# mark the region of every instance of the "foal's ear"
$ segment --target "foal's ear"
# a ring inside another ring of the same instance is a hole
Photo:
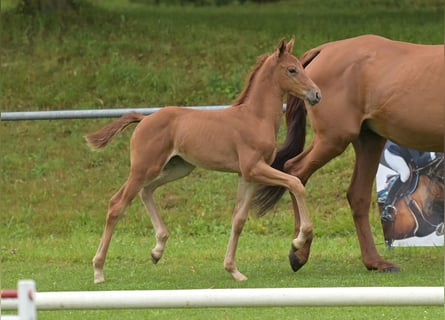
[[[290,41],[287,43],[286,48],[286,49],[288,53],[292,53],[295,39],[293,36]]]
[[[280,42],[276,48],[276,50],[278,58],[280,58],[285,51],[286,51],[286,45],[285,38],[282,38]]]

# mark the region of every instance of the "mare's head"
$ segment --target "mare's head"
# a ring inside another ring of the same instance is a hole
[[[307,75],[301,63],[292,53],[294,42],[294,37],[286,44],[285,39],[281,40],[271,58],[276,60],[277,64],[274,73],[274,77],[284,93],[288,93],[307,101],[312,105],[317,104],[321,98],[321,93],[319,88],[315,84]]]

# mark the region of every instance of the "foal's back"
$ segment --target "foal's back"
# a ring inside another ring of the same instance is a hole
[[[274,134],[263,133],[263,136],[257,131],[262,124],[246,114],[245,106],[234,106],[221,110],[196,110],[171,106],[163,108],[157,112],[143,119],[134,131],[131,141],[132,161],[146,161],[150,155],[163,154],[166,159],[177,155],[192,165],[211,170],[234,172],[240,172],[239,163],[239,155],[241,150],[246,151],[254,145],[258,146],[267,144],[267,148],[273,150],[266,156],[271,157],[275,147]],[[255,152],[260,151],[257,146]],[[249,141],[245,141],[247,137]]]

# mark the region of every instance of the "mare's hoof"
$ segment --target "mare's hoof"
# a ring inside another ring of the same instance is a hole
[[[297,256],[295,251],[291,251],[289,254],[289,259],[292,270],[295,272],[302,268],[304,266],[305,262],[302,262]]]
[[[382,272],[387,273],[400,272],[400,267],[396,266],[390,266],[385,268],[384,268],[379,271]]]

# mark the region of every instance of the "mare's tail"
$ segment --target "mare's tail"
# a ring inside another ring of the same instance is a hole
[[[271,166],[277,170],[284,171],[285,162],[301,153],[304,149],[306,133],[306,119],[307,111],[303,100],[294,96],[289,95],[287,100],[286,115],[287,132],[285,142],[278,150],[275,158]],[[258,188],[253,200],[253,206],[257,208],[258,212],[257,211],[258,216],[263,216],[277,204],[284,194],[286,190],[284,187],[263,185]],[[320,49],[312,49],[303,54],[303,55],[300,59],[304,68],[320,53]]]
[[[286,138],[284,143],[278,150],[275,158],[271,166],[276,169],[284,172],[284,165],[286,161],[302,152],[305,144],[306,126],[306,110],[304,101],[294,96],[288,96],[286,111],[287,133]],[[262,216],[264,215],[275,206],[282,197],[287,189],[283,187],[263,185],[257,189],[253,202],[254,207],[256,207],[258,216]]]
[[[88,144],[94,149],[99,149],[103,148],[119,133],[132,123],[139,122],[144,118],[144,115],[136,112],[132,112],[127,114],[126,114],[121,117],[113,122],[107,125],[98,131],[94,133],[87,135],[84,137]]]

